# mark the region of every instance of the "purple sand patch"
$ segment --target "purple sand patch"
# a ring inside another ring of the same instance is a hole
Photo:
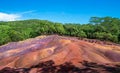
[[[13,53],[10,55],[8,56],[17,56],[21,55],[34,51],[47,48],[54,46],[54,44],[50,45],[48,45],[52,43],[50,42],[53,42],[57,44],[58,45],[59,45],[57,41],[62,37],[50,36],[48,36],[48,37],[41,39],[35,39],[29,42],[28,41],[26,42],[20,43],[16,42],[12,42],[4,46],[1,46],[0,49],[0,53],[10,50],[19,49],[24,50],[19,52],[20,53]],[[0,56],[0,59],[7,57],[5,56],[4,55],[4,54]],[[25,47],[30,47],[29,46],[31,45],[35,45],[35,46],[28,48]],[[25,48],[25,50],[23,49]]]

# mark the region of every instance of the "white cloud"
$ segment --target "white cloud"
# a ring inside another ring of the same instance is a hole
[[[21,15],[26,14],[30,14],[36,12],[36,10],[32,10],[28,11],[25,11],[18,14],[23,14]]]
[[[0,21],[13,21],[17,20],[22,16],[19,14],[11,14],[0,12]]]

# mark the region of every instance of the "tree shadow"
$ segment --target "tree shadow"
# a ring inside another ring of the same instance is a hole
[[[99,64],[92,62],[85,61],[81,62],[78,63],[80,63],[85,67],[77,67],[70,62],[66,62],[63,64],[59,65],[55,65],[54,61],[50,60],[48,61],[39,63],[39,64],[31,66],[30,68],[19,68],[17,69],[6,67],[1,70],[0,69],[0,73],[30,73],[30,71],[34,68],[38,69],[36,71],[36,73],[103,73],[104,70],[104,73],[120,73],[120,65],[116,65],[112,66]]]

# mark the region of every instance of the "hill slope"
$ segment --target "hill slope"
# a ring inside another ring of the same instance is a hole
[[[1,46],[0,47],[0,67],[1,69],[5,67],[20,68],[28,68],[34,65],[36,65],[40,63],[41,62],[47,61],[51,60],[55,62],[55,65],[65,64],[63,63],[67,62],[72,62],[75,66],[79,67],[82,65],[78,62],[88,61],[89,62],[93,62],[101,64],[110,63],[119,63],[120,61],[120,46],[118,45],[108,45],[104,44],[92,43],[82,40],[79,40],[75,38],[68,37],[64,37],[56,35],[53,35],[49,36],[42,36],[35,38],[29,39],[24,41],[8,43],[8,44]]]

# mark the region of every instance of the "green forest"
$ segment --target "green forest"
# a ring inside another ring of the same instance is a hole
[[[80,24],[70,23],[66,23],[62,24],[62,23],[53,22],[46,20],[42,20],[32,19],[28,20],[12,21],[5,22],[1,21],[0,24],[0,45],[6,44],[6,43],[10,42],[14,42],[27,39],[29,38],[33,38],[37,36],[44,35],[50,35],[55,34],[67,36],[72,36],[82,38],[96,39],[109,41],[117,43],[120,43],[120,20],[119,18],[107,17],[91,17],[88,24]]]

